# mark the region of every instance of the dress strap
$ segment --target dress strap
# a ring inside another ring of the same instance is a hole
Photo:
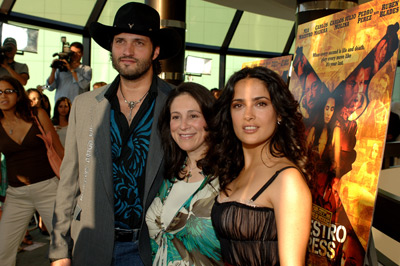
[[[288,166],[276,171],[276,172],[264,185],[251,199],[251,201],[255,201],[269,186],[277,177],[281,172],[289,168],[297,168],[293,166]]]

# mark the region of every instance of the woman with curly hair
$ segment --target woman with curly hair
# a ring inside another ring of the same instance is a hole
[[[165,156],[165,179],[157,195],[154,199],[146,214],[146,221],[149,231],[153,254],[153,265],[222,265],[220,246],[211,223],[211,209],[219,192],[218,179],[213,176],[203,167],[204,159],[210,147],[209,129],[214,128],[212,124],[214,114],[213,110],[214,98],[209,90],[199,84],[188,82],[180,85],[171,92],[160,115],[159,122],[159,128]]]
[[[243,68],[231,76],[216,104],[218,129],[215,135],[216,143],[207,159],[214,175],[219,177],[221,190],[212,209],[212,219],[214,227],[221,244],[222,257],[226,265],[304,265],[310,232],[312,203],[308,183],[313,168],[308,158],[302,117],[298,110],[298,104],[279,75],[265,67]]]

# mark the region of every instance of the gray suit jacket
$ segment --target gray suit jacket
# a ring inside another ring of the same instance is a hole
[[[110,111],[111,105],[104,95],[110,85],[78,96],[73,103],[70,115],[65,147],[65,155],[61,168],[61,177],[58,188],[53,223],[54,230],[51,236],[49,258],[72,258],[73,265],[104,265],[109,266],[111,262],[114,243],[114,198],[112,170],[110,126]],[[171,89],[170,85],[158,78],[158,94],[155,107],[146,168],[143,207],[146,212],[161,184],[163,177],[163,154],[157,127],[159,114]],[[151,265],[151,251],[148,230],[146,224],[143,220],[139,238],[139,248],[142,259],[145,265]]]

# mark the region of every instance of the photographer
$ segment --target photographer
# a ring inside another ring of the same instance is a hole
[[[13,38],[9,37],[4,40],[0,55],[0,78],[5,76],[9,76],[13,77],[19,81],[22,85],[26,85],[29,78],[29,74],[28,67],[26,64],[19,63],[13,60],[17,51],[17,47],[16,40]]]
[[[92,71],[91,67],[81,64],[80,61],[82,57],[83,51],[83,45],[78,42],[73,42],[70,47],[71,55],[69,56],[69,60],[65,59],[55,59],[51,65],[52,69],[51,73],[47,81],[47,86],[48,90],[52,91],[56,88],[55,101],[61,97],[65,97],[69,98],[72,102],[77,95],[90,90],[90,83],[92,76]]]

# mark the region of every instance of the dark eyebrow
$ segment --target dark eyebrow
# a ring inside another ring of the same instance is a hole
[[[260,97],[256,97],[251,100],[255,101],[260,100],[262,99],[265,99],[271,101],[268,97],[264,96],[258,96]],[[237,101],[242,102],[245,100],[243,99],[240,98],[236,99],[232,99],[231,103],[232,102]]]

